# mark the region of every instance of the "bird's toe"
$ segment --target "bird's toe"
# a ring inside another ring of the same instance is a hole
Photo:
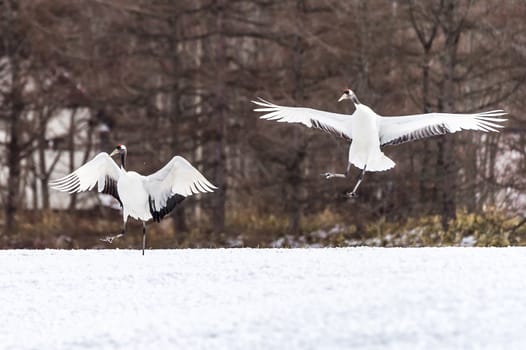
[[[106,242],[110,244],[115,240],[123,236],[122,232],[121,234],[120,234],[109,236],[108,236],[101,238],[100,241]]]

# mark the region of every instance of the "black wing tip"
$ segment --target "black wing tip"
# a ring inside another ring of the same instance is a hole
[[[123,205],[118,192],[117,181],[118,180],[116,180],[110,176],[106,176],[105,179],[105,183],[104,187],[101,192],[102,193],[110,195],[117,199],[122,209]]]
[[[425,127],[418,129],[406,134],[400,136],[387,142],[381,143],[381,146],[392,146],[423,139],[434,136],[443,135],[447,134],[451,132],[446,123],[441,124],[429,125]]]
[[[158,209],[155,204],[155,200],[150,195],[148,198],[150,212],[152,216],[152,220],[155,222],[159,222],[168,214],[180,203],[187,197],[179,194],[175,194],[168,199],[164,207]]]
[[[343,132],[340,131],[315,119],[310,119],[310,121],[312,128],[321,130],[327,133],[336,137],[342,138],[350,142],[352,141],[352,138],[347,135]]]

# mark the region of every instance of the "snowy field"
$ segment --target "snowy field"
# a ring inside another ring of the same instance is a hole
[[[0,251],[0,349],[295,349],[526,349],[526,248],[349,248],[345,249],[293,249],[150,250],[142,257],[139,250],[45,251],[19,250]]]

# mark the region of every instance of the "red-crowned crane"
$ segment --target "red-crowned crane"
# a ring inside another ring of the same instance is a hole
[[[338,102],[349,98],[353,103],[356,111],[351,115],[332,113],[309,108],[280,106],[261,99],[252,102],[259,106],[253,111],[266,113],[259,118],[281,122],[300,123],[311,128],[316,128],[345,139],[351,143],[349,150],[347,169],[344,174],[326,172],[321,175],[327,179],[336,177],[345,178],[349,175],[351,164],[362,170],[355,186],[348,196],[355,197],[357,189],[362,181],[366,171],[383,171],[393,168],[395,163],[382,152],[381,146],[395,145],[432,136],[453,133],[463,130],[496,131],[504,126],[497,124],[507,120],[502,118],[495,118],[508,114],[502,110],[494,110],[485,112],[464,114],[444,113],[432,113],[402,116],[383,117],[377,114],[369,107],[360,102],[352,90],[346,89]]]
[[[71,193],[91,190],[96,185],[99,192],[110,194],[118,200],[122,208],[123,222],[121,234],[105,238],[109,242],[125,234],[127,220],[129,216],[141,221],[143,225],[143,231],[142,254],[144,255],[146,240],[146,221],[151,219],[158,222],[188,196],[199,193],[213,192],[217,188],[212,184],[195,168],[185,159],[180,156],[175,156],[162,168],[153,174],[146,176],[141,175],[136,172],[126,170],[126,164],[127,150],[125,145],[118,145],[110,155],[104,152],[99,153],[91,160],[70,174],[57,180],[50,182],[51,187],[60,191]],[[120,155],[121,164],[120,168],[111,157]]]

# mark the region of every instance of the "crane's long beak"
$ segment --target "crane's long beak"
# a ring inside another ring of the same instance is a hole
[[[344,93],[338,100],[338,102],[341,102],[343,100],[348,99],[348,95]]]
[[[119,150],[117,149],[115,149],[111,152],[110,157],[116,156],[115,155],[119,154]]]

